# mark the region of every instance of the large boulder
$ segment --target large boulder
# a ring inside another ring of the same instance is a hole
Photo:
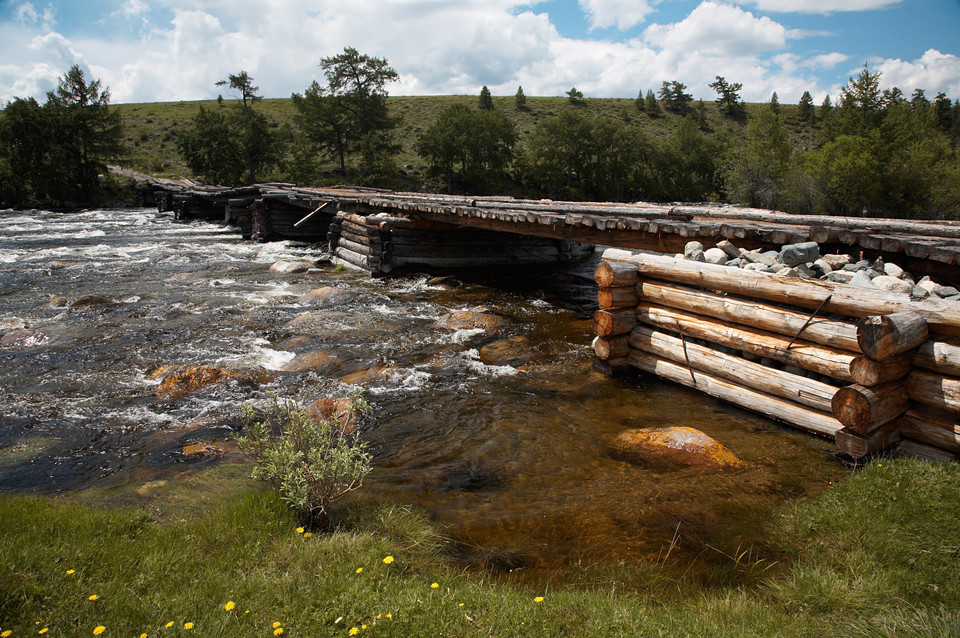
[[[354,431],[363,415],[361,411],[355,409],[352,401],[348,398],[324,398],[314,401],[308,408],[309,415],[316,421],[325,421],[338,427],[341,433],[348,434]]]
[[[270,273],[277,274],[287,274],[304,273],[315,267],[312,262],[304,261],[288,261],[282,260],[274,263],[270,268]]]
[[[44,344],[49,340],[48,336],[37,330],[25,329],[12,330],[0,337],[0,347],[25,347]]]
[[[443,316],[435,322],[436,326],[452,331],[463,330],[473,330],[478,329],[490,333],[499,331],[509,323],[507,319],[491,312],[485,308],[453,311]]]
[[[165,366],[154,372],[151,376],[155,378],[162,376],[162,380],[155,393],[158,398],[165,399],[177,398],[211,385],[232,379],[238,376],[236,372],[222,369],[207,365],[192,367]]]
[[[336,357],[327,353],[320,351],[314,351],[298,355],[281,368],[286,372],[298,372],[315,371],[330,372],[339,369],[342,365],[342,361]]]
[[[741,470],[747,465],[721,444],[700,431],[689,427],[665,427],[663,428],[643,428],[626,430],[618,435],[610,445],[613,456],[641,465],[664,466],[694,466],[719,470]]]
[[[300,301],[314,306],[323,307],[328,307],[347,303],[353,300],[356,295],[346,290],[327,286],[311,290],[301,296]]]
[[[481,348],[479,352],[481,360],[488,365],[511,366],[515,367],[528,364],[539,356],[532,342],[526,336],[516,336],[491,343]]]

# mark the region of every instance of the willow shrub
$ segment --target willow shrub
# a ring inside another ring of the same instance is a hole
[[[236,438],[240,449],[254,460],[253,478],[268,483],[276,489],[282,500],[312,522],[321,526],[326,525],[331,504],[349,492],[360,487],[364,478],[371,471],[371,456],[358,434],[339,424],[313,417],[309,411],[293,400],[281,400],[274,396],[261,415],[249,403],[242,407],[248,434]],[[361,409],[366,403],[356,394],[351,399],[351,412]]]

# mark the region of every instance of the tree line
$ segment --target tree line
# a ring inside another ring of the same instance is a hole
[[[658,91],[638,92],[633,117],[614,118],[595,115],[576,86],[566,93],[571,109],[538,120],[533,130],[522,136],[507,107],[496,108],[488,86],[481,89],[475,109],[462,103],[446,107],[419,133],[414,149],[429,168],[425,188],[477,194],[501,193],[572,200],[623,201],[721,201],[793,212],[906,217],[960,217],[960,105],[941,93],[931,100],[919,89],[908,98],[897,88],[879,90],[880,75],[866,67],[843,88],[835,106],[828,95],[818,108],[807,91],[787,117],[775,92],[767,103],[749,110],[740,97],[743,85],[719,76],[709,85],[717,94],[713,110],[742,133],[736,137],[713,131],[704,100],[695,101],[682,81],[664,81]],[[236,93],[232,106],[219,97],[217,107],[199,107],[187,130],[178,136],[177,148],[194,175],[205,182],[232,185],[257,182],[269,175],[306,185],[315,184],[335,173],[341,181],[392,188],[412,185],[401,181],[396,159],[402,148],[394,137],[400,119],[387,108],[387,85],[400,77],[385,59],[368,56],[348,46],[341,54],[320,59],[324,83],[315,81],[291,98],[296,112],[293,125],[280,126],[258,110],[259,89],[244,70],[216,83]],[[80,69],[73,66],[42,106],[31,98],[11,101],[0,119],[0,198],[7,202],[81,199],[94,195],[104,181],[105,162],[120,155],[120,116],[108,109],[109,93],[97,81],[87,84]],[[669,137],[657,139],[644,124],[644,118],[679,118]],[[512,101],[517,112],[530,110],[521,86]],[[793,143],[787,127],[802,131],[806,148]]]

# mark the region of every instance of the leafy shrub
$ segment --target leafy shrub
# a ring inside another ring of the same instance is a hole
[[[312,417],[309,411],[292,400],[281,400],[274,396],[261,416],[249,403],[243,406],[243,415],[246,422],[247,435],[236,438],[240,449],[255,461],[252,478],[266,482],[273,486],[288,505],[321,526],[327,522],[330,505],[349,492],[360,487],[364,478],[371,471],[371,456],[367,451],[367,446],[356,433],[347,432],[345,426]],[[352,395],[350,411],[362,411],[367,405],[359,395]]]

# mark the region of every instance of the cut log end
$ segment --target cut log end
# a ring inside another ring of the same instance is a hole
[[[871,388],[855,385],[848,386],[837,390],[832,400],[832,409],[834,417],[847,428],[859,434],[866,434],[902,415],[908,409],[908,396],[901,384],[894,382]]]
[[[927,338],[928,332],[927,322],[920,314],[910,311],[903,311],[883,316],[872,316],[861,318],[857,324],[857,333],[858,343],[863,353],[872,359],[879,361],[920,346]]]

